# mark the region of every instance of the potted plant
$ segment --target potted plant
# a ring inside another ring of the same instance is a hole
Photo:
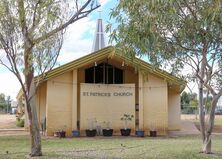
[[[129,114],[124,114],[122,118],[121,119],[123,122],[124,120],[124,129],[120,129],[122,137],[123,136],[129,136],[131,132],[131,130],[132,129],[128,128],[128,121],[131,121],[134,116]]]
[[[79,137],[80,135],[80,131],[78,130],[73,130],[72,132],[72,136],[75,137]]]
[[[66,131],[62,130],[60,131],[59,132],[59,137],[61,138],[65,138],[66,136]]]
[[[57,132],[54,132],[54,137],[59,137],[59,131],[55,131]]]
[[[140,137],[144,137],[144,130],[139,129],[139,130],[136,131],[136,136]]]
[[[157,132],[155,128],[154,127],[150,129],[150,137],[156,137],[157,136]]]
[[[79,132],[80,128],[79,126],[80,124],[79,119],[76,124],[77,124],[77,129],[72,131],[72,136],[75,137],[79,137],[80,135],[80,130]]]
[[[103,136],[112,136],[113,134],[113,129],[110,129],[110,122],[108,121],[109,122],[104,121],[103,124],[104,122],[105,128],[101,131],[103,131]]]
[[[65,138],[66,136],[66,130],[65,132],[66,126],[64,126],[63,129],[59,130],[60,131],[55,132],[54,136],[61,138]]]
[[[89,129],[86,129],[85,132],[87,137],[92,137],[96,136],[96,130],[94,124],[95,122],[96,124],[96,119],[95,118],[93,119],[88,119],[89,121]]]

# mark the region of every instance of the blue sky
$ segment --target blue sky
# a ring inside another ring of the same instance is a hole
[[[88,16],[88,17],[83,19],[72,25],[68,28],[65,38],[63,47],[61,51],[61,55],[58,60],[59,64],[63,64],[90,53],[92,50],[92,48],[94,36],[96,24],[96,21],[99,17],[99,12],[101,9],[101,18],[102,16],[104,26],[109,22],[113,22],[113,20],[110,20],[110,12],[112,8],[116,5],[118,1],[116,0],[100,0],[101,4],[101,7],[99,8]],[[108,41],[108,35],[106,35],[106,40],[107,45],[110,45],[107,43]]]
[[[107,21],[110,21],[109,16],[110,18],[110,10],[116,5],[118,1],[116,0],[99,0],[101,4],[101,7],[92,13],[87,17],[69,26],[67,30],[65,35],[63,47],[62,47],[60,55],[58,59],[58,64],[61,65],[68,62],[73,60],[90,53],[92,49],[93,42],[96,24],[96,21],[99,17],[99,12],[97,11],[101,10],[101,16],[103,20],[104,24],[104,26],[106,25]],[[20,85],[14,75],[1,65],[0,66],[0,93],[5,93],[3,94],[10,95],[14,100],[16,96],[19,89],[20,89]],[[106,40],[107,42],[108,40],[108,35]]]

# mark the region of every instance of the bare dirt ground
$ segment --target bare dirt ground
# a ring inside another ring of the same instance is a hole
[[[198,115],[188,114],[181,114],[181,120],[194,120],[198,119]]]
[[[4,136],[17,135],[25,135],[29,132],[24,131],[24,128],[18,127],[16,125],[16,119],[15,115],[5,114],[0,114],[0,136]]]
[[[26,131],[24,131],[24,128],[18,127],[16,125],[16,119],[15,115],[5,114],[0,114],[0,136],[21,135],[26,135],[29,133]],[[182,123],[182,134],[197,134],[196,128],[193,127],[194,123],[198,129],[198,119],[199,117],[195,115],[181,115]],[[215,118],[215,129],[213,129],[217,132],[222,133],[222,115],[216,115]]]
[[[5,114],[0,114],[0,129],[15,129],[20,128],[16,126],[16,116],[15,115]]]
[[[188,114],[182,114],[181,116],[181,120],[187,120],[197,122],[199,121],[199,116],[198,115]],[[222,115],[215,115],[215,125],[222,125]],[[206,119],[207,121],[208,117],[206,114]]]
[[[183,115],[185,114],[181,115],[182,122],[183,121],[189,121],[193,123],[194,123],[198,130],[199,128],[200,130],[199,117],[198,115],[193,115],[187,114]],[[222,133],[222,115],[215,115],[214,126],[213,132],[216,133]],[[206,121],[208,121],[208,118],[210,117],[206,116]],[[205,123],[208,124],[207,122]]]

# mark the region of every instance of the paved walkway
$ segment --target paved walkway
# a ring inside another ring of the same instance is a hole
[[[200,131],[196,128],[195,124],[191,121],[187,121],[186,119],[186,121],[182,120],[181,123],[181,130],[179,131],[171,131],[169,132],[169,136],[177,136],[192,135],[199,135],[200,133]]]

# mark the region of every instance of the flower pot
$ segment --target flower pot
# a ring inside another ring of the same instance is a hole
[[[73,130],[72,132],[72,136],[75,137],[79,137],[80,136],[80,132],[77,130]]]
[[[59,136],[59,131],[55,132],[54,133],[54,137],[59,137],[60,135]]]
[[[123,136],[129,136],[131,132],[131,129],[120,129],[122,137]]]
[[[85,130],[86,134],[87,137],[92,137],[96,136],[96,129],[91,129],[93,130],[87,129]]]
[[[142,130],[137,130],[136,132],[136,136],[140,137],[144,137],[144,131]]]
[[[150,133],[150,137],[156,137],[157,135],[157,131],[155,130],[151,130]]]
[[[65,138],[66,136],[66,132],[64,131],[59,131],[59,137],[61,138]]]
[[[103,136],[108,136],[106,137],[111,136],[113,135],[113,129],[104,129],[102,130],[103,132]]]

